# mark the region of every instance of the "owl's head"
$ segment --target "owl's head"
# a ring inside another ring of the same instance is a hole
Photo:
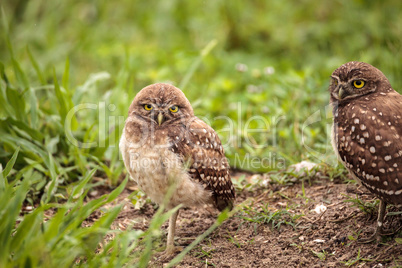
[[[331,76],[332,80],[329,89],[331,96],[331,102],[341,102],[379,91],[387,91],[391,86],[388,80],[381,71],[369,64],[362,62],[353,61],[342,65],[333,72]]]
[[[136,116],[148,122],[161,126],[177,122],[185,118],[194,116],[193,110],[189,102],[181,90],[169,84],[161,83],[157,83],[148,86],[142,89],[135,97],[129,109],[129,116]]]

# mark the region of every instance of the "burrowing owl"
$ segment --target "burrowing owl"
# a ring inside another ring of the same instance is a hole
[[[191,105],[181,90],[169,84],[158,83],[143,88],[135,97],[131,105],[120,142],[120,148],[126,168],[141,189],[155,202],[161,204],[169,188],[174,187],[172,196],[166,205],[169,210],[181,204],[187,207],[211,204],[220,210],[227,208],[232,209],[235,195],[229,172],[229,166],[220,139],[212,128],[195,116]],[[174,239],[176,220],[178,215],[178,211],[170,217],[166,253],[171,254],[175,252]]]
[[[373,236],[369,241],[380,236],[386,205],[385,203],[402,204],[402,96],[393,89],[388,80],[382,72],[369,64],[361,62],[350,62],[341,66],[332,73],[332,81],[329,87],[330,95],[330,101],[333,107],[333,136],[332,140],[334,149],[340,160],[354,178],[358,180],[373,193],[380,198],[380,204],[376,230]]]

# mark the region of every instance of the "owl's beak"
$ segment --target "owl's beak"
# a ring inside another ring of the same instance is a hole
[[[165,119],[164,115],[160,112],[159,112],[157,117],[157,121],[159,125],[160,126],[165,120]]]
[[[346,91],[344,90],[343,89],[341,86],[338,92],[338,97],[339,99],[343,99],[346,95]]]

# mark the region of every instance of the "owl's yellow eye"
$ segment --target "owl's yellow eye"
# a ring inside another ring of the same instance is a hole
[[[338,84],[338,80],[337,79],[333,79],[333,83],[337,86]]]
[[[362,88],[365,84],[365,81],[360,80],[357,80],[353,81],[353,86],[358,89]]]
[[[172,106],[168,109],[173,113],[174,113],[178,112],[179,108],[178,106],[174,105],[175,106]]]
[[[148,104],[145,104],[144,107],[145,110],[149,111],[153,109],[152,105]]]

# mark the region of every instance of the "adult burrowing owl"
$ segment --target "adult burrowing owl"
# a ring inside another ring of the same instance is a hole
[[[169,84],[158,83],[143,88],[135,97],[131,105],[120,142],[120,148],[126,168],[141,189],[155,202],[161,204],[169,188],[174,188],[173,193],[166,205],[169,210],[181,204],[187,207],[212,204],[221,211],[226,208],[232,209],[235,195],[229,172],[229,166],[219,138],[213,129],[194,115],[191,105],[181,90]],[[170,217],[166,253],[170,254],[174,253],[174,239],[176,220],[178,215],[178,211]]]
[[[333,107],[333,136],[332,140],[334,149],[340,160],[354,178],[359,180],[363,185],[380,198],[380,204],[376,230],[370,241],[380,236],[386,205],[385,203],[402,204],[402,96],[393,89],[388,80],[382,72],[369,64],[361,62],[350,62],[341,66],[332,73],[332,81],[329,87],[330,95],[330,101]]]

